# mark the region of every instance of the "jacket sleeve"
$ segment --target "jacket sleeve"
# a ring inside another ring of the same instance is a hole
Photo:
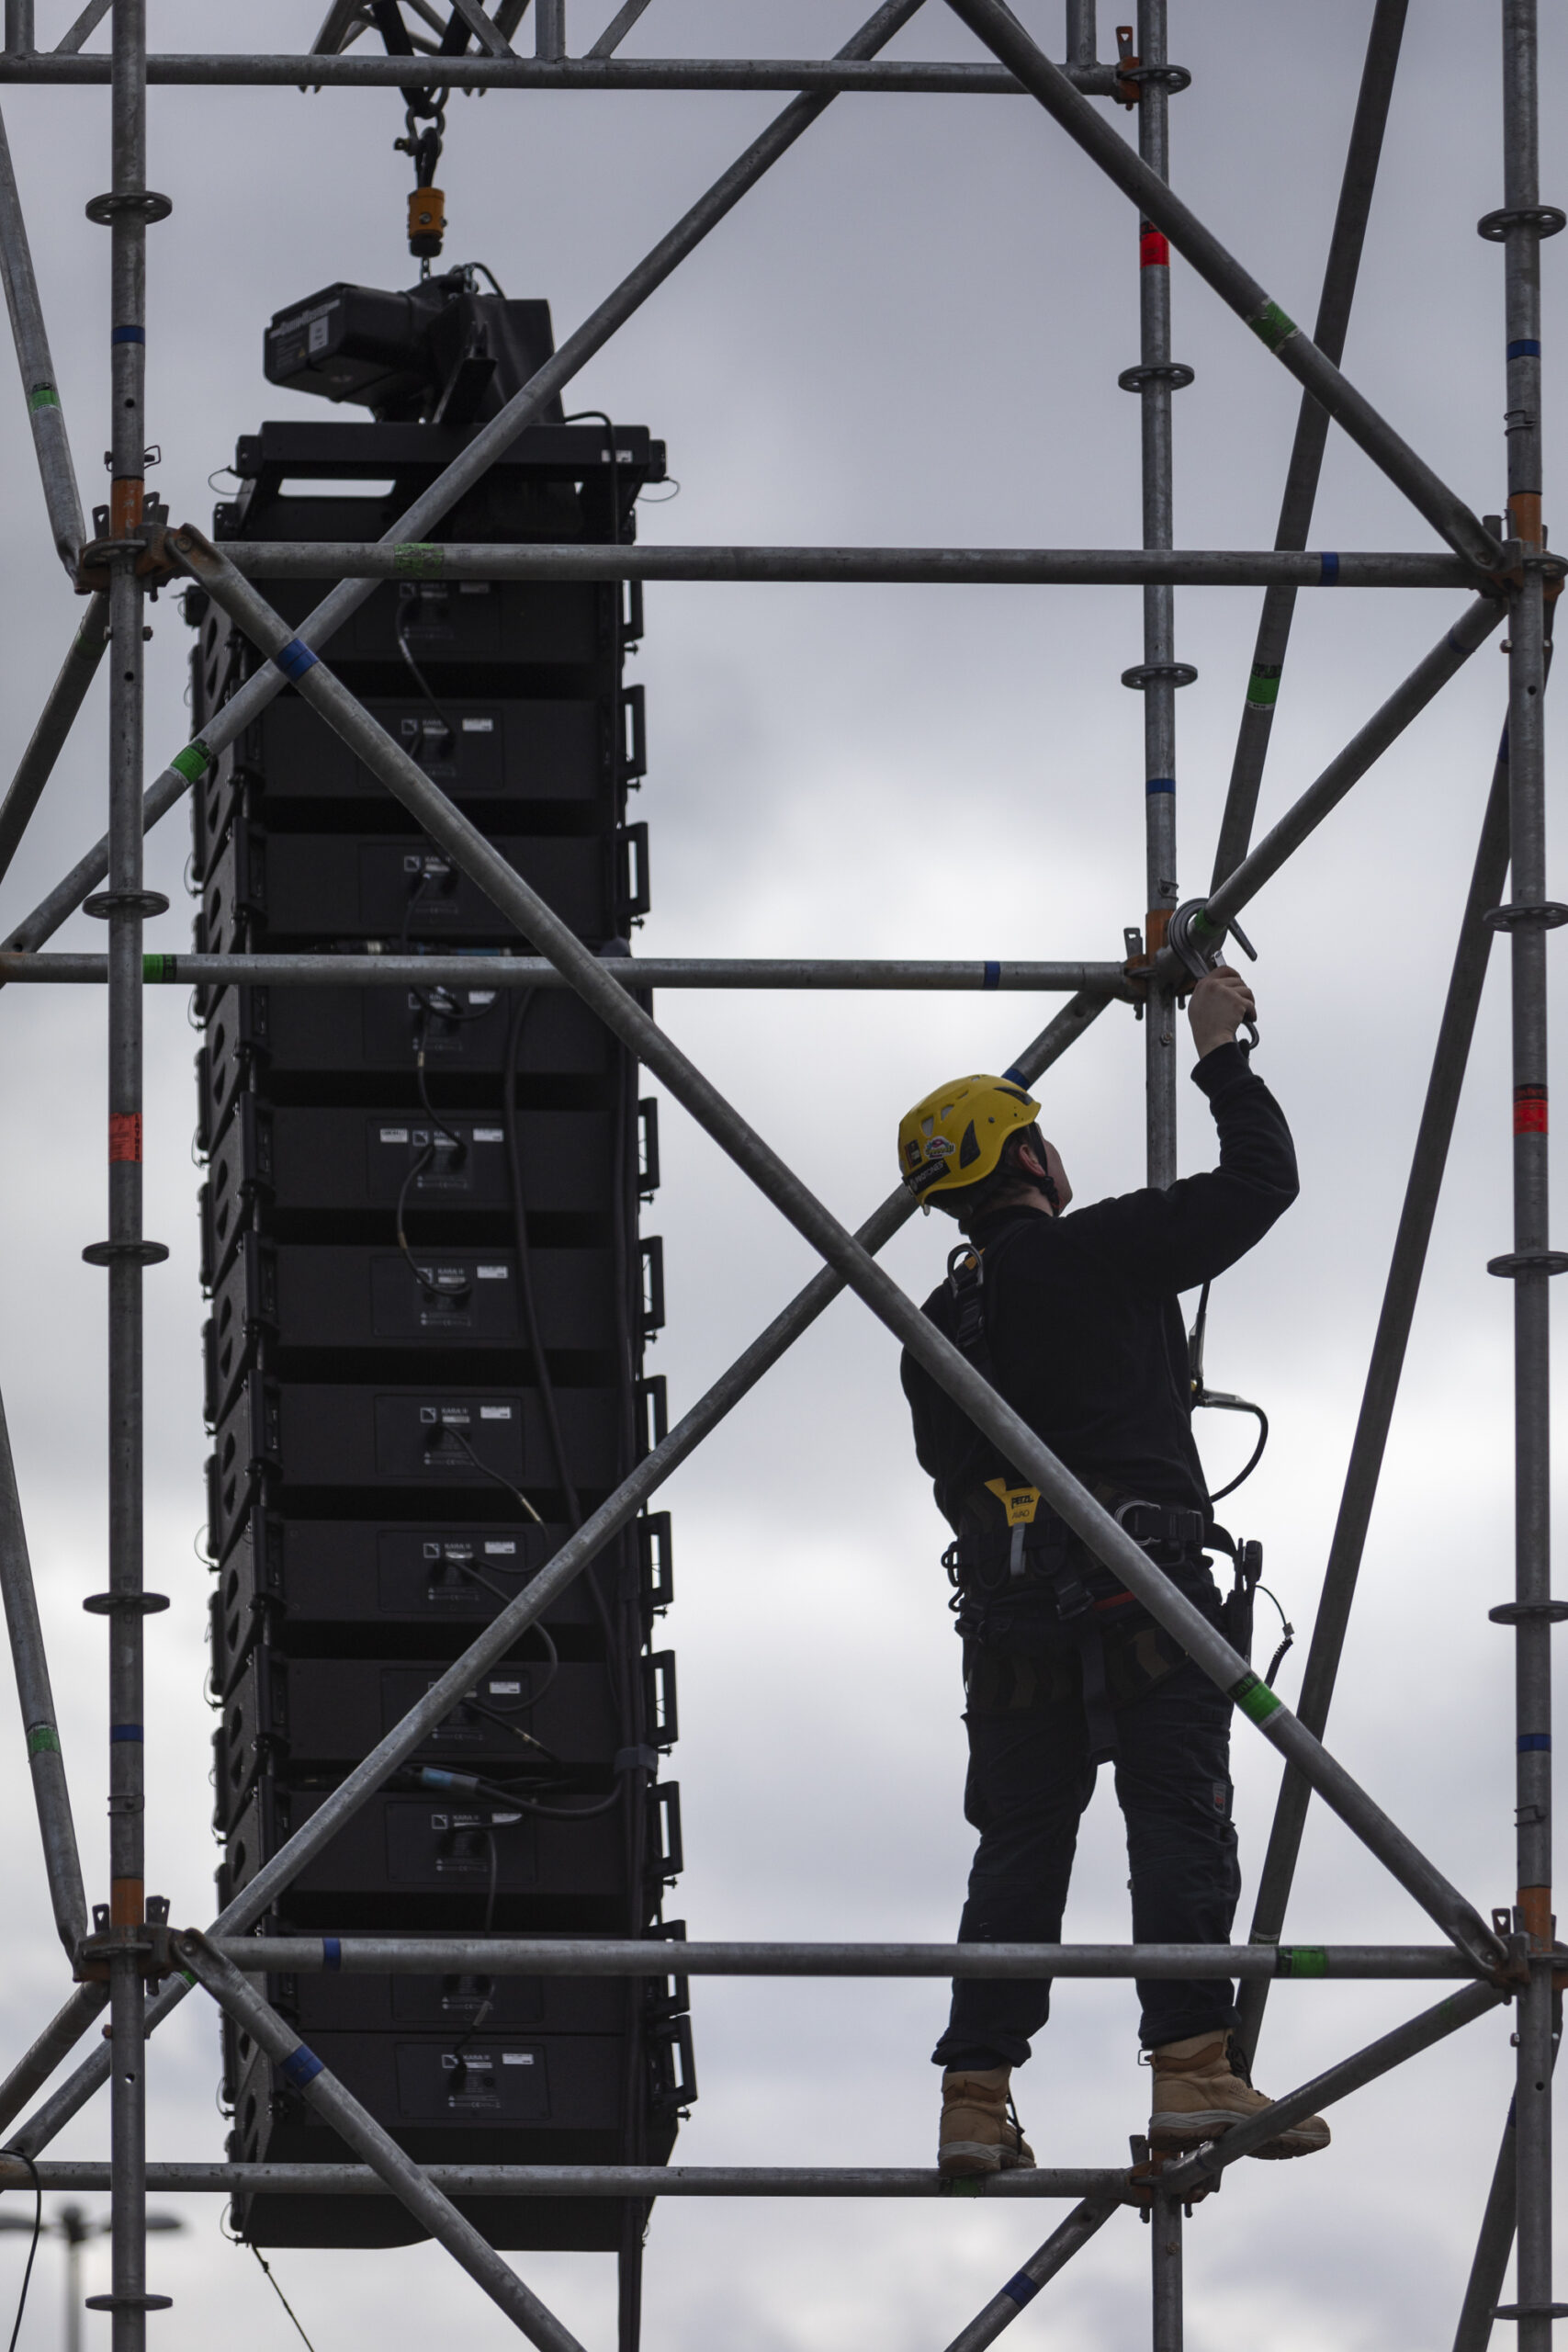
[[[1088,1215],[1103,1223],[1100,1237],[1124,1280],[1168,1295],[1223,1273],[1259,1241],[1297,1196],[1299,1182],[1293,1145],[1284,1114],[1265,1083],[1252,1072],[1238,1046],[1217,1046],[1196,1066],[1191,1078],[1207,1097],[1218,1130],[1219,1165],[1213,1170],[1179,1181],[1165,1191],[1151,1189],[1104,1203]]]

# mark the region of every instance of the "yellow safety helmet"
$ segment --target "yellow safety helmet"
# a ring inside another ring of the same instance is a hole
[[[927,1096],[905,1115],[898,1131],[900,1178],[928,1210],[930,1195],[957,1192],[978,1183],[996,1170],[1009,1136],[1034,1125],[1040,1107],[1011,1071],[1001,1078],[982,1073],[956,1079]]]

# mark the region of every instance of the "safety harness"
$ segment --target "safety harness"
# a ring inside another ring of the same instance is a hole
[[[1039,1488],[1018,1480],[1016,1473],[979,1480],[963,1498],[958,1532],[942,1558],[955,1590],[958,1631],[975,1642],[1010,1627],[1014,1613],[1005,1605],[1010,1597],[1023,1608],[1031,1588],[1048,1593],[1060,1633],[1077,1657],[1090,1762],[1098,1765],[1117,1754],[1118,1739],[1107,1661],[1106,1633],[1119,1611],[1137,1606],[1134,1596],[1122,1589],[1097,1599],[1090,1590],[1088,1556],[1065,1521],[1047,1503]],[[953,1306],[953,1340],[989,1385],[997,1385],[986,1323],[983,1250],[966,1242],[950,1252],[946,1280]],[[1090,1489],[1140,1546],[1201,1544],[1208,1532],[1206,1515],[1196,1509],[1158,1505],[1100,1483]]]

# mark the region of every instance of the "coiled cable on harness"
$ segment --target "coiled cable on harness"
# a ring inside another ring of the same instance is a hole
[[[1213,1504],[1235,1492],[1252,1474],[1262,1458],[1269,1438],[1269,1421],[1262,1407],[1235,1395],[1208,1389],[1204,1378],[1204,1355],[1211,1282],[1203,1282],[1197,1315],[1188,1341],[1190,1404],[1193,1409],[1214,1408],[1237,1411],[1255,1416],[1259,1431],[1254,1450],[1238,1474],[1210,1496]]]

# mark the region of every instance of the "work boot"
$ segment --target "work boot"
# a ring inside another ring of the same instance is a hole
[[[973,2177],[1012,2168],[1033,2168],[1036,2159],[1024,2138],[1010,2094],[1010,2068],[1006,2065],[986,2070],[951,2069],[944,2071],[939,2146],[939,2171],[947,2177]]]
[[[1216,2137],[1268,2107],[1269,2100],[1251,2086],[1241,2053],[1231,2054],[1229,2032],[1211,2032],[1168,2043],[1150,2053],[1156,2081],[1148,2134],[1152,2149],[1163,2153],[1180,2152]],[[1262,2159],[1285,2159],[1316,2152],[1329,2145],[1330,2131],[1324,2119],[1309,2115],[1250,2153]]]

